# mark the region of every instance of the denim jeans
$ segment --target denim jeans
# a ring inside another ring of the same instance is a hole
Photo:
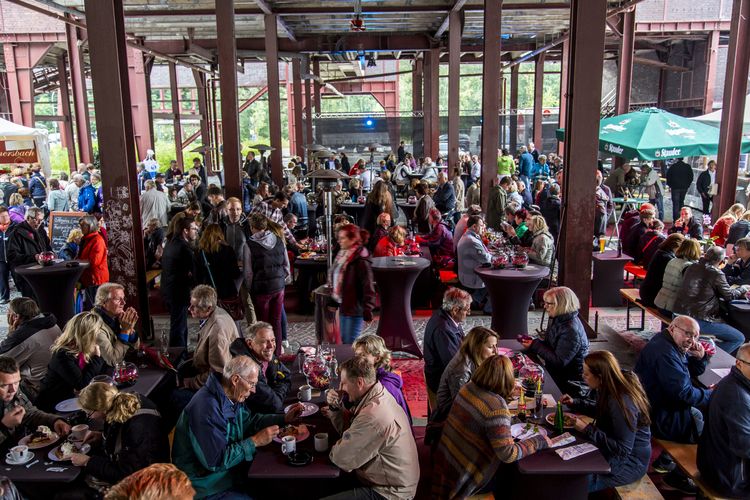
[[[364,321],[362,316],[350,316],[340,315],[340,328],[342,343],[347,344],[352,344],[361,333],[363,328]]]
[[[672,211],[673,221],[675,221],[679,218],[681,209],[684,205],[684,201],[687,193],[687,189],[671,189],[672,207]]]
[[[658,214],[659,220],[664,221],[664,212],[663,195],[659,194],[656,198],[649,199],[649,202],[656,207]]]
[[[164,301],[170,314],[170,347],[187,347],[188,327],[188,323],[187,319],[188,315],[188,308],[189,304],[174,303],[165,299]]]
[[[744,334],[735,328],[725,323],[702,321],[704,320],[697,320],[702,334],[708,334],[716,336],[717,340],[717,345],[729,354],[733,354],[745,341]]]

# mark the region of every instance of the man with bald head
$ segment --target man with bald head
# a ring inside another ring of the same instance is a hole
[[[657,438],[683,443],[695,443],[703,430],[704,423],[702,414],[699,408],[707,406],[712,390],[707,388],[693,386],[692,379],[705,371],[708,361],[704,349],[698,340],[700,329],[696,320],[687,316],[677,316],[667,329],[655,335],[641,352],[635,367],[635,372],[639,377],[651,404],[652,434]],[[664,480],[670,485],[686,493],[694,486],[689,479],[677,473],[670,458],[663,453],[654,463],[653,468],[658,472],[671,472]]]

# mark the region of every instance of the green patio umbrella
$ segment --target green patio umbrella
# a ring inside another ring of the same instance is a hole
[[[637,111],[607,118],[600,120],[599,150],[608,153],[628,159],[637,158],[643,160],[663,160],[682,157],[716,155],[718,151],[719,129],[657,108],[647,108]],[[742,153],[750,152],[750,141],[743,141]],[[564,140],[565,133],[564,129],[558,129],[556,135],[559,140]]]

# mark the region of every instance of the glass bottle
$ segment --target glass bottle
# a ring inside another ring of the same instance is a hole
[[[562,434],[564,431],[564,420],[563,413],[562,404],[559,400],[557,404],[555,416],[555,430],[557,434]]]
[[[543,406],[543,401],[542,382],[540,377],[537,381],[536,389],[534,395],[535,400],[534,415],[534,419],[540,422],[544,415]]]
[[[518,416],[519,420],[524,421],[526,420],[526,415],[527,407],[525,395],[525,392],[522,388],[520,395],[518,405]]]

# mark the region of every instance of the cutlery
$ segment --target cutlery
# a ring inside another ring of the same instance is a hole
[[[32,462],[26,465],[25,467],[28,469],[39,462],[41,460],[37,459]]]

